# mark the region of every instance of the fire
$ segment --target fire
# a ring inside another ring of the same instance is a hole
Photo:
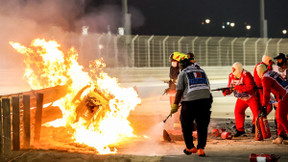
[[[100,154],[115,153],[118,149],[110,147],[116,145],[127,138],[134,137],[133,130],[127,118],[129,114],[141,101],[136,92],[133,88],[123,88],[119,86],[116,78],[112,78],[102,71],[105,66],[103,59],[97,60],[90,63],[90,72],[85,72],[82,66],[77,62],[78,56],[77,52],[73,47],[64,53],[59,44],[55,41],[47,41],[43,39],[34,39],[29,48],[15,42],[9,42],[15,50],[25,56],[24,60],[26,67],[24,77],[26,78],[32,89],[39,89],[51,87],[59,85],[65,85],[69,86],[67,95],[59,100],[53,103],[61,108],[63,119],[58,119],[45,125],[62,126],[73,129],[73,137],[76,143],[82,143],[95,148]]]

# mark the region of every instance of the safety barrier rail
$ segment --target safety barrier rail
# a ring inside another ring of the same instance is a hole
[[[43,93],[36,93],[33,91],[29,91],[31,92],[26,92],[14,94],[4,95],[0,96],[0,154],[9,154],[12,150],[17,151],[23,148],[30,148],[31,142],[31,127],[35,128],[33,134],[34,135],[33,142],[35,143],[39,142],[40,138],[41,126],[41,120],[43,104]],[[31,120],[31,112],[35,112],[34,120],[36,122],[31,123],[30,118]],[[34,104],[36,99],[36,111],[31,111],[31,108]]]

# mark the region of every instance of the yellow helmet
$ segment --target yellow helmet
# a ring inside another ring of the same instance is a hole
[[[172,52],[174,53],[170,55],[170,61],[174,60],[179,62],[179,61],[184,59],[187,58],[188,58],[186,54],[178,52]]]

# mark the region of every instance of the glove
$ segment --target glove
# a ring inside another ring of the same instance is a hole
[[[223,97],[224,96],[229,95],[234,91],[234,87],[230,87],[229,89],[222,90]]]
[[[261,115],[263,116],[267,116],[267,107],[265,106],[262,107],[262,111]]]
[[[166,88],[168,89],[165,89],[163,94],[161,95],[169,94],[170,88]]]
[[[171,107],[170,116],[173,116],[171,115],[177,112],[179,107],[178,104],[173,104]]]
[[[226,94],[226,90],[222,90],[223,97],[224,96],[228,95]]]

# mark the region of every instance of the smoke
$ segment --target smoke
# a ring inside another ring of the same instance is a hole
[[[131,8],[129,9],[132,16],[132,28],[138,28],[142,26],[142,24],[143,26],[145,22],[145,18],[144,16],[137,8],[132,6],[133,7],[129,7]]]
[[[144,133],[150,138],[144,139],[140,141],[134,141],[132,145],[127,145],[126,149],[121,151],[122,154],[143,155],[147,155],[151,156],[156,155],[165,155],[182,154],[182,146],[177,145],[174,143],[165,142],[163,139],[163,134],[164,124],[162,121],[159,123],[151,126],[151,128]]]
[[[3,16],[13,18],[18,18],[18,19],[34,21],[40,27],[44,29],[50,26],[59,26],[65,30],[70,29],[74,26],[70,24],[84,12],[84,7],[79,0],[70,0],[68,4],[66,0],[51,0],[47,1],[37,0],[11,0],[7,1],[3,0],[0,0],[1,4],[0,14]]]
[[[75,22],[75,27],[78,28],[82,28],[80,27],[84,24],[87,26],[89,26],[89,30],[94,32],[96,31],[100,33],[107,33],[109,29],[112,33],[116,33],[118,29],[119,26],[121,26],[122,20],[122,12],[120,7],[115,5],[103,5],[88,12],[87,14],[83,15],[83,17]],[[107,28],[111,27],[110,28],[110,29]]]
[[[75,0],[70,0],[68,4],[66,0],[51,0],[47,1],[35,0],[0,0],[1,5],[0,8],[0,36],[1,34],[0,43],[0,54],[1,58],[0,63],[0,68],[16,68],[23,67],[23,59],[21,55],[16,55],[15,52],[9,44],[9,41],[15,41],[27,44],[37,37],[51,39],[57,39],[65,37],[65,31],[67,31],[74,26],[70,24],[81,15],[81,8],[79,7],[79,3]]]
[[[113,33],[117,33],[118,27],[122,26],[122,16],[121,5],[114,3],[103,2],[104,5],[97,4],[96,7],[94,2],[87,0],[26,0],[0,0],[0,23],[1,21],[0,30],[0,54],[1,58],[0,63],[0,69],[15,68],[23,67],[23,59],[21,55],[15,54],[15,52],[8,43],[10,41],[21,42],[22,44],[27,45],[35,38],[44,38],[50,40],[56,40],[67,47],[75,46],[78,51],[83,47],[78,37],[81,37],[82,26],[89,26],[88,33],[106,33],[110,31]],[[132,21],[133,27],[138,27],[144,24],[144,18],[140,11],[131,6],[128,11],[132,14]],[[95,55],[94,47],[97,40],[91,37],[84,43],[88,44],[92,42],[93,46],[85,51],[90,50],[84,57],[90,58],[91,53]]]

